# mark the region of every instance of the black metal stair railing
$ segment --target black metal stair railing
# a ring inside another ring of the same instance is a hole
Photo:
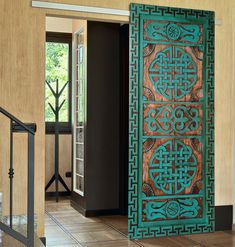
[[[0,108],[0,112],[10,120],[10,158],[9,173],[8,173],[10,181],[10,185],[9,208],[9,225],[2,222],[0,222],[0,229],[11,236],[19,241],[29,247],[34,247],[34,156],[35,140],[36,124],[25,124],[1,107]],[[14,176],[13,153],[13,133],[27,133],[28,137],[28,169],[27,200],[27,231],[26,236],[23,234],[13,229],[13,186]]]

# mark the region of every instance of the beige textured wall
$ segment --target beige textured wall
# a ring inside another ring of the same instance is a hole
[[[232,11],[233,21],[232,20],[233,26],[233,32],[232,30],[233,36],[233,47],[232,54],[234,54],[235,52],[235,1],[233,1],[233,7]],[[235,189],[235,165],[233,165],[233,173],[232,171],[233,177],[233,210],[233,223],[235,223],[235,193],[234,195]],[[235,84],[234,86],[235,78],[235,54],[233,57],[233,77],[232,92],[234,92],[235,94]],[[235,154],[234,150],[235,142],[235,129],[233,129],[234,133],[233,134],[234,140],[233,138],[232,148],[233,156],[233,160],[235,160]],[[234,112],[233,114],[235,114]]]
[[[53,32],[72,33],[72,19],[64,18],[50,17],[46,17],[46,31]]]
[[[38,232],[39,236],[44,236],[44,194],[45,160],[45,141],[44,110],[44,64],[45,14],[38,10],[30,8],[31,0],[18,1],[20,0],[2,0],[0,3],[0,105],[25,122],[33,122],[37,124],[37,130],[35,142],[35,208],[38,218]],[[26,138],[18,135],[17,134],[14,159],[15,173],[14,192],[15,196],[14,205],[14,213],[19,214],[24,213],[23,207],[26,202],[26,181],[25,177],[26,173]],[[3,192],[3,211],[7,212],[8,206],[7,197],[9,188],[7,185],[9,181],[8,174],[8,166],[9,162],[8,155],[8,143],[7,122],[1,116],[0,123],[1,138],[0,145],[0,173],[1,189]]]

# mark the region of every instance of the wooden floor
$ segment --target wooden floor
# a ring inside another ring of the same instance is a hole
[[[0,232],[0,247],[24,247],[26,246],[22,243],[18,241],[9,235],[3,232]],[[35,240],[34,241],[35,247],[44,247],[44,246],[37,236],[35,236]]]
[[[127,238],[127,218],[122,216],[114,216],[90,218],[86,218],[84,217],[71,207],[68,199],[63,199],[58,204],[51,200],[46,202],[46,234],[47,246],[60,247],[118,247],[132,247],[136,246],[153,247],[231,247],[235,246],[235,231],[219,232],[208,234],[202,234],[173,237],[158,238],[134,241],[129,241]]]

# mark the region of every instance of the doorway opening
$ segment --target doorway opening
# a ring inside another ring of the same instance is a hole
[[[92,216],[127,214],[128,196],[128,126],[129,44],[129,25],[123,24],[50,17],[46,17],[46,24],[47,29],[46,38],[46,63],[45,104],[46,120],[46,181],[47,186],[46,197],[50,202],[55,201],[56,191],[56,183],[50,180],[57,169],[63,182],[58,182],[58,196],[67,196],[72,207],[87,217]],[[55,120],[53,109],[56,102],[50,89],[50,85],[55,91],[57,80],[59,91],[67,84],[58,101],[59,105],[63,103],[58,119],[59,144],[57,154],[55,149]],[[57,155],[58,168],[55,167]]]

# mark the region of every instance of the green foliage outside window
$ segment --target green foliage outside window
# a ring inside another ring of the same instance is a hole
[[[55,90],[56,80],[59,79],[59,91],[69,79],[69,45],[65,43],[46,42],[46,80],[49,81],[53,89]],[[55,107],[55,99],[53,95],[47,85],[45,84],[45,121],[48,122],[54,122],[55,120],[54,114],[51,109],[48,103],[49,101]],[[67,86],[60,98],[60,104],[65,98],[65,102],[63,106],[60,111],[59,122],[69,122],[69,105],[68,98],[69,100],[68,86]]]

